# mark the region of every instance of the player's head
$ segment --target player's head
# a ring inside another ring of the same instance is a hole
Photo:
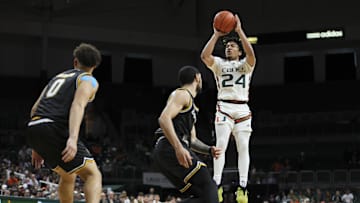
[[[201,74],[198,69],[192,66],[184,66],[179,70],[178,74],[178,78],[181,86],[187,85],[191,84],[195,82],[196,84],[196,91],[199,92],[201,91],[202,85],[202,81]]]
[[[75,48],[73,52],[74,60],[74,66],[78,68],[95,68],[100,64],[101,60],[101,54],[99,50],[94,46],[90,44],[85,43],[81,43],[80,45]]]
[[[230,37],[224,37],[223,42],[223,43],[225,47],[225,55],[227,59],[232,60],[238,60],[242,54],[243,53],[242,49],[242,45],[240,40],[239,37],[235,37],[234,36]]]

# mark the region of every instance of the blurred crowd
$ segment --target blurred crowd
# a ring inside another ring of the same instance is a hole
[[[314,188],[316,189],[308,188],[304,190],[298,189],[299,190],[292,189],[285,191],[281,191],[280,193],[272,194],[263,202],[272,203],[354,203],[355,198],[352,192],[348,189],[336,189],[338,190]]]
[[[36,171],[31,165],[31,150],[29,147],[23,146],[18,152],[15,157],[13,153],[1,153],[0,158],[1,158],[0,169],[0,182],[1,186],[0,191],[0,195],[7,196],[50,199],[54,200],[58,199],[57,186],[58,188],[58,177],[56,173],[45,167]],[[156,203],[160,202],[160,195],[152,186],[147,192],[140,191],[135,194],[129,194],[126,190],[118,191],[114,191],[110,188],[105,187],[101,195],[102,199],[101,200],[102,203]],[[74,192],[74,201],[84,201],[84,193],[82,189],[82,181],[78,178],[76,181]],[[173,195],[167,195],[161,202],[174,203],[180,200],[180,198]],[[112,159],[111,155],[104,155],[106,160]],[[105,174],[109,171],[101,169],[102,173]],[[101,163],[100,166],[104,166]]]
[[[0,153],[0,176],[0,183],[1,185],[0,194],[6,196],[35,198],[58,199],[57,189],[58,177],[55,173],[45,167],[39,170],[35,170],[31,164],[31,149],[23,145],[20,149],[12,150],[8,153]],[[359,193],[356,188],[342,188],[336,189],[330,188],[326,189],[322,188],[309,188],[303,189],[295,188],[291,188],[260,195],[256,195],[258,202],[265,203],[353,203],[357,202]],[[151,187],[146,191],[142,190],[135,191],[124,188],[117,190],[104,186],[101,203],[174,203],[178,202],[182,199],[176,194],[167,195],[160,189],[156,190]],[[106,147],[106,150],[102,149],[97,158],[97,161],[104,176],[111,177],[113,168],[113,160],[127,160],[118,151],[115,147]],[[75,201],[84,201],[84,194],[82,190],[82,181],[77,178],[74,193]],[[251,178],[251,184],[276,184],[280,182],[273,177],[267,177],[259,180],[253,176]],[[225,196],[225,203],[229,203],[234,202],[234,192],[228,192]],[[271,170],[275,172],[279,170],[279,165],[278,160],[275,160]],[[282,172],[286,167],[286,165],[280,167]],[[257,170],[253,167],[251,173]]]
[[[176,203],[181,201],[181,198],[175,195],[168,195],[161,200],[161,198],[160,194],[155,191],[154,187],[150,187],[148,191],[146,193],[142,192],[139,192],[135,195],[128,195],[126,190],[124,190],[120,192],[115,192],[111,190],[107,190],[107,192],[102,192],[101,197],[101,203]]]

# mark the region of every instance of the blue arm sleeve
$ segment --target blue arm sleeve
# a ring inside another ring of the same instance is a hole
[[[95,89],[98,85],[98,83],[96,79],[92,76],[88,75],[85,75],[81,77],[80,80],[83,81],[87,81],[91,82],[92,85]]]

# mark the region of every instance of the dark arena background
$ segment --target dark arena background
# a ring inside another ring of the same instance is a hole
[[[85,0],[0,0],[0,184],[0,202],[56,202],[58,177],[46,167],[36,171],[31,164],[31,150],[25,143],[24,131],[32,105],[49,79],[57,73],[72,67],[72,49],[81,42],[92,43],[101,50],[103,61],[94,73],[100,85],[95,101],[88,105],[80,138],[84,140],[94,156],[103,176],[103,198],[112,202],[134,202],[142,196],[146,197],[143,202],[178,202],[182,197],[154,166],[150,155],[156,140],[154,133],[158,126],[158,118],[170,92],[177,87],[177,72],[182,65],[193,65],[198,67],[203,77],[203,92],[195,99],[200,110],[199,119],[196,125],[199,138],[208,144],[215,144],[214,128],[213,124],[217,92],[213,75],[200,60],[200,52],[212,33],[212,19],[217,11],[225,9],[232,11],[240,16],[243,29],[252,41],[257,61],[251,85],[249,105],[253,113],[253,131],[250,142],[249,203],[256,203],[298,203],[339,202],[334,200],[336,196],[352,193],[354,197],[351,202],[360,202],[360,74],[358,62],[360,58],[360,21],[359,2],[355,0],[338,1],[332,0],[278,0],[274,1],[260,0],[245,1],[241,0],[216,1],[202,0],[109,0],[105,1]],[[224,177],[224,202],[234,202],[234,186],[238,179],[235,141],[231,139],[226,154]],[[74,192],[76,202],[83,202],[82,180],[77,180]],[[211,172],[213,160],[207,156],[201,156]],[[214,49],[219,56],[225,52],[220,42]]]

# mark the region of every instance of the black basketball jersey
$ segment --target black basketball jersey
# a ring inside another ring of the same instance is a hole
[[[82,70],[75,69],[71,69],[63,72],[57,75],[50,80],[43,93],[33,117],[48,118],[61,123],[68,124],[69,114],[70,110],[73,100],[75,92],[77,87],[80,82],[80,78],[85,75],[91,75],[91,74]]]
[[[193,127],[196,122],[198,113],[198,108],[195,106],[193,97],[189,91],[185,89],[180,88],[177,90],[185,90],[190,94],[191,98],[189,105],[188,105],[183,109],[180,112],[177,116],[172,119],[173,125],[176,133],[180,141],[188,146],[189,146],[190,141],[191,131]],[[158,129],[157,133],[161,132],[162,134],[162,129]]]

